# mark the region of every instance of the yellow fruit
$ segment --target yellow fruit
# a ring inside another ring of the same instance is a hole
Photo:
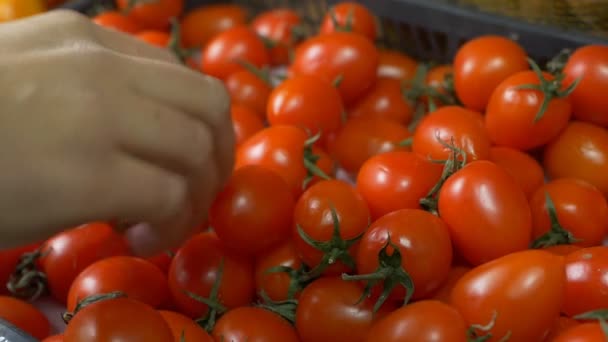
[[[44,0],[0,0],[0,22],[4,22],[26,17],[44,12],[46,9],[46,5]]]

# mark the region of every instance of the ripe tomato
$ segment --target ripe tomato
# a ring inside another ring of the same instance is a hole
[[[184,16],[180,23],[181,31],[181,39],[182,43],[185,48],[204,48],[211,39],[218,34],[231,28],[247,24],[247,12],[243,7],[233,4],[212,4],[210,5],[204,5],[187,12]]]
[[[439,65],[430,69],[427,74],[425,80],[426,85],[428,85],[442,94],[449,95],[453,89],[449,89],[450,84],[447,83],[447,78],[453,76],[453,69],[452,65]]]
[[[0,23],[14,20],[31,16],[45,12],[47,9],[43,0],[0,0]]]
[[[64,342],[97,341],[130,341],[163,342],[173,341],[173,335],[168,325],[160,314],[151,307],[134,299],[122,297],[121,298],[102,300],[86,306],[77,313],[70,321],[64,333]]]
[[[316,280],[306,287],[302,293],[296,313],[295,325],[302,342],[333,341],[348,341],[356,342],[364,340],[373,323],[384,317],[395,308],[394,304],[389,302],[380,308],[378,312],[373,313],[374,301],[366,297],[362,301],[363,289],[359,284],[332,277],[326,277]]]
[[[596,322],[597,323],[587,323],[578,325],[570,328],[564,331],[551,341],[554,342],[606,342],[606,335],[603,330],[600,324]]]
[[[268,10],[260,14],[254,18],[251,24],[252,28],[261,36],[270,41],[273,46],[270,51],[271,59],[271,64],[275,66],[281,65],[285,65],[289,63],[289,58],[290,50],[294,48],[298,38],[294,36],[294,31],[301,23],[301,18],[296,12],[290,9],[282,8]]]
[[[43,342],[64,342],[64,335],[62,334],[58,334],[56,335],[50,336],[41,341]]]
[[[359,171],[357,178],[357,189],[366,201],[374,220],[391,212],[401,209],[421,209],[420,202],[439,181],[442,173],[442,165],[429,161],[417,153],[401,151],[394,151],[381,154],[372,157],[365,162]]]
[[[334,133],[341,127],[344,110],[340,94],[332,84],[323,78],[311,75],[299,75],[284,81],[273,90],[269,98],[267,108],[267,120],[272,125],[292,125],[306,129],[312,136],[321,133],[321,141],[325,141],[327,136]]]
[[[494,90],[504,80],[515,73],[528,69],[528,65],[526,53],[522,47],[516,42],[504,37],[488,35],[478,37],[467,42],[458,50],[454,60],[454,84],[456,93],[461,102],[470,109],[482,112],[484,111]]]
[[[407,296],[411,296],[415,300],[427,298],[444,283],[450,269],[452,258],[452,247],[447,226],[440,218],[423,210],[413,209],[403,209],[388,214],[377,220],[371,225],[361,240],[357,256],[357,272],[362,275],[374,273],[380,266],[379,253],[385,248],[390,260],[383,260],[382,268],[396,268],[395,265],[399,265],[410,277],[414,285],[414,293],[409,293],[398,284],[390,293],[389,299],[400,300]],[[382,289],[375,285],[373,294],[378,295]],[[394,246],[398,247],[398,253],[394,251]],[[389,238],[392,245],[388,246]],[[398,273],[403,271],[394,270]],[[400,260],[397,258],[400,253]]]
[[[80,301],[90,296],[117,291],[124,293],[129,297],[147,304],[153,307],[158,307],[166,303],[169,294],[166,276],[158,267],[143,259],[127,256],[114,256],[97,261],[86,268],[76,277],[69,290],[67,304],[68,311],[72,312]]]
[[[454,308],[444,303],[433,300],[427,300],[414,303],[398,309],[379,322],[374,324],[367,337],[366,341],[372,342],[377,341],[389,342],[412,341],[457,342],[467,342],[467,327],[461,314]]]
[[[204,297],[209,297],[215,283],[219,282],[218,298],[212,298],[212,300],[219,300],[220,304],[229,309],[249,305],[254,297],[254,283],[253,266],[251,260],[231,253],[226,250],[217,236],[214,232],[206,232],[195,236],[182,245],[173,259],[169,273],[169,286],[176,304],[181,312],[193,318],[199,318],[208,312],[207,305],[190,297],[185,291]]]
[[[419,124],[413,136],[412,150],[417,153],[434,160],[447,160],[453,151],[444,144],[452,144],[451,138],[455,147],[463,150],[466,154],[467,161],[478,160],[483,160],[488,158],[491,145],[489,137],[483,124],[483,118],[481,114],[458,106],[446,106],[440,108],[434,112],[427,115]],[[443,144],[439,140],[443,140]]]
[[[167,32],[161,31],[148,30],[146,31],[142,31],[134,35],[141,40],[146,42],[152,45],[157,46],[161,48],[167,48],[170,42],[171,37]]]
[[[451,294],[453,289],[459,280],[467,273],[472,269],[467,266],[453,266],[450,270],[446,279],[438,290],[433,293],[432,299],[433,299],[449,304],[451,301]]]
[[[585,248],[569,254],[565,257],[565,263],[567,279],[562,309],[565,314],[571,317],[583,313],[608,307],[608,247],[600,246],[597,247]]]
[[[38,243],[28,245],[24,246],[5,250],[0,250],[0,295],[7,294],[9,292],[6,285],[8,283],[9,279],[16,269],[17,265],[24,254],[33,252],[41,245]]]
[[[600,127],[586,123],[574,121],[570,123],[558,137],[545,148],[544,155],[544,167],[550,179],[563,178],[577,178],[586,181],[595,186],[608,197],[608,177],[604,176],[608,173],[608,131]]]
[[[237,149],[236,156],[236,169],[248,165],[261,165],[278,173],[287,182],[296,198],[305,190],[304,183],[309,177],[310,167],[315,164],[325,175],[332,176],[334,169],[333,162],[326,152],[316,146],[306,147],[309,136],[304,130],[294,126],[277,125],[266,128],[252,136]],[[319,178],[316,174],[307,185],[313,184]]]
[[[116,0],[117,7],[122,11],[129,10],[128,14],[130,18],[139,23],[143,28],[161,30],[167,29],[172,18],[176,18],[180,16],[184,7],[184,0],[157,0],[153,2],[138,1],[133,7],[129,9],[131,0]]]
[[[174,338],[173,341],[176,342],[192,341],[201,342],[214,342],[213,338],[200,326],[190,318],[178,313],[170,311],[160,310],[158,312],[163,318],[171,330]]]
[[[41,249],[41,256],[38,262],[40,271],[45,274],[45,282],[53,297],[62,303],[66,302],[70,288],[73,282],[80,273],[92,264],[108,257],[129,255],[130,253],[126,240],[108,224],[98,222],[83,225],[60,233],[45,242]]]
[[[566,97],[555,97],[551,99],[548,106],[538,121],[537,120],[542,103],[547,95],[538,90],[518,89],[518,87],[529,84],[534,85],[540,85],[539,76],[533,71],[524,71],[512,75],[499,84],[490,99],[487,108],[485,119],[486,128],[494,145],[507,146],[523,150],[528,150],[542,146],[556,138],[567,125],[572,113],[572,106]],[[554,78],[549,74],[544,72],[543,77],[548,80]]]
[[[565,83],[569,84],[578,78],[582,79],[570,97],[573,107],[574,117],[579,120],[597,124],[601,126],[608,127],[608,99],[604,95],[608,90],[608,73],[605,72],[608,67],[608,47],[601,45],[588,45],[577,49],[570,57],[565,67],[564,72],[566,76]]]
[[[259,117],[263,120],[266,118],[267,101],[272,89],[269,81],[262,79],[257,75],[247,70],[240,70],[229,75],[225,81],[225,85],[231,97],[232,103],[243,105],[255,110]]]
[[[250,108],[241,104],[232,104],[231,109],[231,115],[236,142],[236,146],[239,146],[250,137],[265,128],[264,123],[253,109]]]
[[[578,321],[568,317],[560,316],[555,320],[554,324],[546,338],[543,340],[546,342],[555,342],[558,336],[562,335],[566,331],[580,324]],[[574,342],[573,340],[569,342]],[[602,340],[597,340],[600,341]]]
[[[302,270],[302,262],[294,246],[293,242],[290,240],[281,245],[268,251],[264,254],[257,256],[255,264],[255,270],[256,292],[259,293],[264,292],[272,301],[283,301],[292,298],[297,298],[301,290],[297,279],[292,278],[292,276],[298,274],[298,271]],[[274,272],[270,273],[267,271],[276,267],[283,267],[290,268],[293,272]]]
[[[160,253],[156,255],[146,258],[146,260],[155,265],[160,269],[164,272],[163,273],[167,274],[171,263],[172,258],[175,252],[175,250],[169,250]]]
[[[371,88],[376,79],[378,63],[378,51],[372,42],[358,34],[347,32],[333,32],[310,38],[299,45],[295,52],[295,56],[290,70],[292,74],[318,75],[325,78],[332,83],[338,80],[338,89],[346,105],[351,104]]]
[[[341,2],[341,3],[334,5],[326,14],[321,23],[320,30],[320,34],[325,34],[338,31],[343,31],[356,33],[368,38],[372,41],[375,41],[377,37],[376,17],[364,6],[355,2]]]
[[[104,27],[120,31],[126,33],[130,34],[134,34],[138,33],[142,29],[139,24],[130,18],[125,15],[121,12],[115,11],[105,11],[95,16],[92,20],[97,24]]]
[[[349,184],[339,180],[328,180],[318,182],[303,193],[297,202],[293,216],[296,227],[293,231],[293,239],[296,249],[304,264],[312,268],[321,267],[327,267],[325,274],[339,274],[353,270],[355,261],[354,256],[357,248],[357,244],[354,239],[361,236],[368,227],[370,220],[369,210],[362,196]],[[317,243],[318,246],[312,246],[300,235],[300,231]],[[336,235],[336,227],[339,232],[339,239]],[[338,222],[334,221],[334,212]],[[320,247],[325,244],[330,246]],[[333,259],[333,263],[328,262]]]
[[[0,296],[0,318],[7,321],[13,325],[26,332],[39,340],[46,338],[50,335],[50,324],[46,316],[30,303],[12,297],[4,296]]]
[[[375,155],[397,150],[407,150],[410,148],[399,145],[412,135],[406,127],[391,120],[379,118],[352,118],[347,121],[329,146],[330,152],[340,165],[344,169],[351,174],[356,175],[363,164],[370,158]]]
[[[409,81],[413,79],[416,73],[416,70],[418,66],[418,62],[411,57],[398,51],[382,49],[379,52],[379,62],[377,70],[377,76],[383,78],[392,78],[401,81]]]
[[[280,175],[261,166],[253,165],[240,168],[233,173],[226,186],[216,197],[210,209],[209,222],[225,246],[234,252],[249,255],[256,255],[287,240],[291,231],[295,201],[290,188]]]
[[[490,148],[489,160],[502,168],[515,179],[524,191],[528,198],[544,183],[545,178],[544,171],[539,162],[526,153],[519,150],[507,147],[499,147],[498,146]]]
[[[376,117],[390,119],[402,124],[407,124],[412,120],[413,114],[413,109],[406,99],[403,93],[400,81],[390,78],[379,78],[373,87],[361,98],[352,105],[349,109],[349,117]]]
[[[231,74],[245,68],[241,63],[245,62],[259,68],[263,67],[269,64],[269,53],[264,43],[253,30],[246,26],[237,26],[226,30],[218,34],[211,39],[202,52],[201,67],[202,72],[209,75],[224,80]]]
[[[514,179],[498,166],[488,161],[476,161],[469,164],[451,176],[443,185],[439,193],[438,202],[439,215],[449,226],[452,239],[458,250],[467,261],[473,265],[479,265],[510,253],[527,249],[530,242],[532,230],[532,220],[530,207],[523,191]]]
[[[544,251],[536,250],[529,250],[510,254],[477,267],[463,276],[454,287],[452,294],[452,303],[462,314],[468,326],[475,324],[488,324],[495,317],[495,324],[486,332],[479,331],[480,335],[492,334],[490,341],[499,341],[507,334],[511,334],[510,341],[542,341],[553,325],[560,312],[560,306],[565,284],[565,279],[563,258]]]
[[[590,184],[576,179],[559,179],[544,185],[536,191],[530,202],[533,221],[533,237],[536,239],[556,229],[553,225],[559,225],[561,229],[571,233],[576,240],[575,244],[584,247],[600,246],[608,234],[608,204],[602,193]],[[564,232],[556,231],[552,234],[553,238],[548,240],[548,244],[565,244],[573,242],[567,237],[563,236]],[[558,222],[553,222],[548,209],[547,196],[551,199]]]
[[[289,322],[278,315],[262,308],[250,307],[241,307],[230,311],[220,318],[214,328],[212,334],[216,341],[246,342],[251,341],[280,342],[300,342],[299,338],[295,329]]]

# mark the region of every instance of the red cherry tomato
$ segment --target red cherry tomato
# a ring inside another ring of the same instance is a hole
[[[354,32],[368,38],[372,41],[376,41],[377,35],[376,20],[373,14],[364,6],[355,2],[342,2],[330,8],[330,9],[321,22],[320,33],[325,34],[338,31]]]
[[[569,97],[573,105],[574,117],[579,120],[596,124],[601,126],[608,127],[608,99],[605,95],[608,91],[608,74],[606,71],[608,67],[608,47],[603,45],[588,45],[577,49],[570,57],[563,72],[566,76],[565,83],[569,84],[575,80],[580,78],[580,82],[573,92]]]
[[[160,269],[166,274],[167,274],[171,263],[172,258],[175,252],[176,251],[170,250],[172,251],[165,251],[151,257],[146,258],[146,260],[155,265]]]
[[[296,12],[290,9],[280,8],[267,11],[260,14],[254,18],[251,24],[252,28],[261,36],[270,41],[275,46],[270,50],[271,60],[271,64],[275,66],[288,64],[289,59],[290,50],[294,48],[297,41],[294,30],[301,24],[301,18]]]
[[[141,30],[140,25],[122,13],[117,11],[107,11],[99,14],[95,16],[92,20],[97,24],[104,27],[115,30],[130,34],[135,34]]]
[[[418,62],[411,57],[398,51],[382,49],[379,52],[379,62],[377,72],[378,77],[395,79],[401,81],[409,81],[413,79],[415,75],[418,66]]]
[[[271,269],[277,267],[286,267],[290,268],[295,272],[302,270],[302,262],[294,246],[293,242],[290,240],[283,244],[260,255],[256,259],[255,270],[256,292],[261,294],[262,290],[272,301],[283,301],[295,297],[299,297],[300,291],[298,284],[293,282],[298,280],[291,277],[290,273],[284,272],[267,272]]]
[[[244,342],[249,341],[282,342],[300,342],[298,335],[294,328],[289,322],[278,315],[262,308],[250,307],[241,307],[230,311],[220,318],[214,328],[212,334],[216,341]]]
[[[484,111],[492,94],[497,86],[504,80],[515,73],[528,69],[526,51],[517,43],[505,37],[488,35],[476,38],[467,42],[458,50],[454,60],[454,84],[457,95],[461,102],[467,107],[480,112]]]
[[[491,334],[492,338],[488,341],[499,341],[510,333],[509,341],[542,341],[552,327],[560,312],[561,299],[564,291],[565,281],[563,258],[544,251],[536,250],[528,250],[507,255],[475,268],[463,276],[455,286],[452,292],[452,304],[463,316],[468,326],[490,324],[494,319],[494,324],[489,331],[477,331],[480,336]]]
[[[466,152],[467,161],[488,159],[490,151],[491,143],[489,137],[483,124],[483,117],[479,113],[457,106],[445,106],[428,115],[421,121],[416,130],[413,137],[412,150],[417,153],[434,160],[447,160],[453,152],[444,144],[452,144],[452,138],[454,146]]]
[[[432,299],[433,299],[449,304],[451,303],[451,294],[455,286],[460,279],[467,273],[472,269],[467,266],[453,266],[450,270],[446,279],[438,290],[433,293]]]
[[[167,303],[169,293],[166,276],[158,267],[143,259],[127,256],[115,256],[97,261],[86,268],[76,277],[69,290],[67,304],[68,311],[73,312],[79,302],[90,296],[119,291],[125,294],[130,298],[140,301],[156,308]]]
[[[173,259],[169,273],[169,286],[175,302],[180,311],[192,318],[199,318],[208,312],[208,306],[192,298],[187,292],[203,297],[208,298],[215,283],[219,281],[218,299],[221,304],[230,309],[250,304],[254,296],[254,283],[253,266],[251,260],[229,252],[223,247],[222,243],[214,232],[207,232],[196,235],[186,242],[178,251]]]
[[[8,322],[29,334],[39,340],[46,338],[50,335],[50,323],[43,313],[31,304],[13,297],[4,296],[0,296],[0,318]]]
[[[252,29],[247,26],[235,26],[220,33],[210,40],[206,47],[202,50],[201,68],[202,72],[209,75],[224,80],[231,74],[245,68],[241,63],[248,63],[256,67],[260,68],[269,64],[269,53],[264,43]]]
[[[180,16],[184,7],[184,0],[159,0],[152,2],[137,2],[133,7],[129,9],[131,0],[117,0],[116,3],[119,9],[123,11],[129,10],[128,14],[130,18],[139,23],[143,28],[161,30],[167,29],[172,18],[176,18]]]
[[[401,83],[398,80],[390,78],[379,78],[373,87],[360,99],[353,104],[349,110],[349,117],[376,117],[390,119],[402,124],[407,124],[412,120],[413,114],[413,108],[407,101],[402,91]]]
[[[301,74],[322,76],[331,82],[338,82],[338,88],[346,105],[352,103],[370,89],[376,79],[378,63],[378,52],[372,42],[358,34],[347,32],[334,32],[309,38],[297,47],[290,71],[295,75]]]
[[[42,340],[42,342],[64,342],[64,338],[63,334],[58,334],[56,335],[50,336]]]
[[[560,316],[555,320],[554,324],[546,338],[543,340],[546,342],[555,342],[557,338],[571,328],[572,328],[581,324],[578,321],[568,317]],[[569,341],[572,342],[574,341]]]
[[[357,178],[357,188],[367,203],[374,220],[399,209],[421,209],[420,202],[439,181],[442,173],[442,165],[434,163],[419,155],[412,152],[395,151],[381,154],[372,157],[365,162],[359,171]]]
[[[225,246],[234,252],[249,255],[257,255],[287,240],[291,231],[295,201],[290,188],[280,175],[261,166],[253,165],[237,169],[232,175],[224,189],[217,195],[210,209],[209,222]]]
[[[239,104],[233,104],[231,107],[231,116],[235,135],[236,145],[238,147],[250,137],[265,128],[264,123],[253,109]]]
[[[606,342],[606,335],[603,330],[599,323],[585,323],[570,328],[564,331],[551,341],[554,342]]]
[[[171,40],[171,36],[167,33],[163,31],[158,31],[148,30],[146,31],[142,31],[136,34],[135,36],[143,41],[155,46],[163,48],[167,48]]]
[[[498,166],[488,161],[476,161],[469,164],[448,178],[440,190],[438,201],[439,214],[449,227],[453,242],[463,257],[473,265],[479,265],[505,255],[527,249],[530,242],[532,231],[532,220],[530,207],[523,191],[514,179]]]
[[[8,289],[6,285],[8,283],[10,276],[14,273],[22,255],[34,252],[41,245],[38,243],[28,245],[24,246],[5,250],[0,250],[0,295],[7,294],[9,293]]]
[[[544,171],[538,161],[528,154],[519,150],[507,147],[491,147],[489,155],[489,160],[502,168],[516,180],[529,198],[544,182],[545,178]]]
[[[220,33],[236,26],[247,25],[247,12],[243,7],[233,4],[222,4],[213,4],[200,6],[186,13],[180,23],[182,44],[186,48],[204,48],[209,41],[215,36]]]
[[[243,105],[256,111],[261,120],[265,120],[266,116],[267,102],[271,92],[271,84],[257,75],[247,70],[240,70],[231,74],[226,78],[225,83],[227,89],[231,97],[232,103]]]
[[[579,314],[608,307],[608,247],[599,246],[597,247],[585,248],[569,254],[565,257],[566,273],[567,279],[562,309],[564,313],[570,317],[573,317]]]
[[[201,342],[214,342],[213,338],[200,326],[190,318],[181,314],[171,311],[159,310],[158,312],[163,318],[171,330],[174,338],[174,342],[194,341]]]

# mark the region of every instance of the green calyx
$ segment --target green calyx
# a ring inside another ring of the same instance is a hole
[[[332,178],[316,165],[320,157],[314,153],[313,148],[314,144],[319,140],[321,136],[321,132],[320,132],[306,140],[303,147],[303,163],[306,170],[307,174],[302,184],[302,189],[306,189],[315,176],[325,180],[329,180]]]
[[[274,301],[268,297],[268,296],[263,290],[259,294],[261,301],[260,303],[256,304],[256,307],[262,308],[272,312],[282,317],[288,321],[292,324],[295,324],[296,308],[297,310],[298,302],[296,299],[289,299],[282,301]]]
[[[11,275],[6,285],[10,293],[15,297],[32,301],[38,299],[47,292],[47,278],[46,274],[38,269],[37,262],[44,254],[41,249],[39,249],[30,253],[26,253],[21,256],[15,270]]]
[[[491,321],[486,325],[479,325],[477,324],[471,325],[467,331],[467,342],[485,342],[491,340],[494,336],[489,332],[494,328],[498,316],[498,312],[494,312]],[[510,340],[512,333],[510,330],[506,335],[501,338],[498,342],[507,342]],[[481,332],[484,335],[480,335]]]
[[[62,316],[63,321],[67,324],[76,314],[89,305],[102,301],[115,299],[119,298],[123,298],[127,297],[125,293],[119,291],[109,292],[110,293],[98,294],[89,296],[78,302],[73,312],[65,312]]]
[[[552,199],[548,193],[545,193],[545,199],[547,210],[551,224],[549,232],[541,236],[532,243],[531,247],[536,249],[541,248],[546,248],[551,246],[567,244],[573,244],[578,242],[581,240],[576,239],[571,232],[566,229],[561,225],[557,216],[557,213],[555,205]]]
[[[227,308],[220,303],[219,296],[219,290],[222,280],[224,268],[224,259],[222,258],[219,263],[217,271],[217,277],[213,285],[208,298],[203,297],[194,293],[188,291],[184,291],[185,294],[196,301],[207,305],[208,309],[207,313],[203,317],[196,319],[196,323],[208,332],[212,331],[218,318],[227,311]]]

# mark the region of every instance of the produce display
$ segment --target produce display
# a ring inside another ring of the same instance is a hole
[[[377,45],[380,35],[375,14],[355,1],[336,4],[314,25],[295,10],[281,7],[254,14],[237,4],[205,5],[185,13],[182,0],[116,1],[115,7],[101,9],[91,17],[95,23],[173,51],[186,68],[222,79],[232,98],[231,113],[237,145],[233,175],[213,203],[206,222],[183,245],[151,257],[135,256],[112,222],[91,222],[66,230],[44,242],[0,252],[0,316],[42,341],[244,342],[248,341],[445,342],[596,342],[608,340],[608,183],[608,46],[590,45],[567,50],[546,64],[533,60],[516,40],[483,34],[462,44],[450,65],[418,60],[402,52]],[[52,331],[48,318],[30,303],[47,296],[65,307],[63,331]]]

